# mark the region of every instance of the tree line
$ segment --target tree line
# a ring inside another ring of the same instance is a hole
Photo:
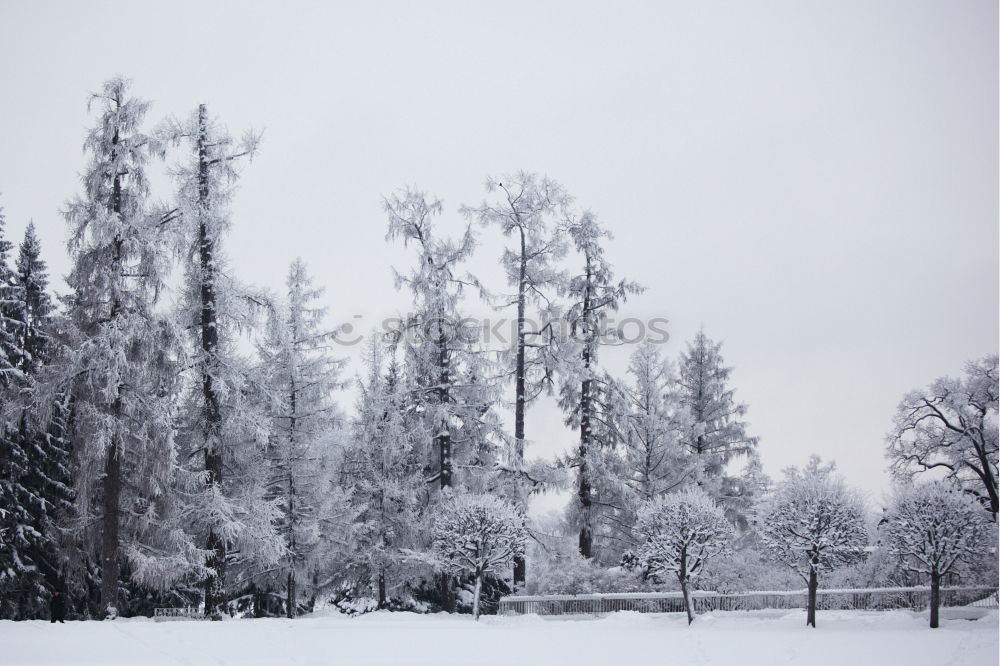
[[[524,588],[552,589],[571,578],[587,592],[609,580],[616,585],[690,585],[706,575],[718,587],[727,574],[711,568],[710,560],[740,573],[744,587],[768,581],[764,552],[802,574],[814,599],[818,572],[871,553],[874,533],[864,504],[818,460],[775,485],[766,476],[718,342],[701,330],[673,362],[651,343],[636,346],[624,378],[602,369],[602,348],[624,342],[610,319],[642,286],[618,276],[605,253],[610,232],[553,179],[522,172],[488,180],[482,203],[461,207],[465,230],[453,238],[438,231],[443,202],[414,188],[386,195],[387,240],[411,250],[412,265],[394,271],[397,288],[409,292],[414,307],[389,334],[372,336],[364,350],[364,372],[352,382],[335,350],[338,331],[326,325],[323,294],[300,259],[292,263],[281,295],[241,281],[225,260],[230,204],[241,172],[257,152],[260,136],[250,131],[235,139],[201,104],[186,117],[146,123],[150,104],[131,95],[128,81],[117,77],[89,99],[95,122],[83,140],[88,161],[78,194],[64,206],[72,262],[67,294],[54,301],[35,228],[29,224],[12,269],[0,214],[0,383],[4,424],[0,436],[0,618],[40,618],[53,591],[62,592],[76,617],[103,618],[148,613],[156,606],[199,605],[210,618],[236,613],[297,615],[329,602],[352,612],[372,608],[471,610],[475,615],[500,594]],[[963,380],[944,379],[901,403],[887,449],[893,470],[902,481],[923,470],[942,471],[942,485],[900,496],[888,525],[897,563],[920,563],[935,585],[983,550],[984,518],[997,513],[996,355],[971,364]],[[543,395],[555,395],[578,440],[571,452],[553,461],[531,457],[526,411]],[[929,507],[953,507],[947,526],[966,524],[962,553],[925,558],[904,524],[923,528]],[[508,284],[494,291],[469,270],[479,228],[498,230],[508,241],[500,259]],[[468,311],[473,300],[511,315],[515,334],[506,349],[491,348]],[[570,489],[569,508],[554,520],[529,521],[526,508],[532,494]],[[166,169],[175,189],[162,205],[153,198],[148,174],[156,165]],[[333,398],[345,385],[356,389],[350,410]],[[512,433],[502,416],[512,411]]]

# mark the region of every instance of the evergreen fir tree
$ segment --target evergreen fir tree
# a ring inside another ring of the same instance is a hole
[[[297,614],[299,586],[315,568],[319,547],[321,514],[324,494],[329,491],[329,474],[333,451],[332,435],[341,419],[331,393],[340,386],[339,374],[344,362],[331,357],[329,350],[336,334],[323,328],[324,309],[314,303],[324,291],[313,287],[304,262],[297,258],[288,272],[286,303],[272,315],[264,345],[260,349],[262,371],[267,375],[269,392],[274,398],[272,418],[273,426],[269,454],[272,463],[269,496],[277,499],[281,512],[279,529],[285,540],[284,570],[287,614],[290,619]]]
[[[720,353],[721,343],[712,341],[703,331],[699,331],[682,355],[679,364],[678,393],[681,404],[686,407],[692,420],[692,427],[685,438],[686,447],[700,460],[702,477],[700,483],[712,497],[723,505],[730,520],[741,527],[746,527],[748,513],[764,480],[757,459],[758,438],[747,434],[746,405],[735,402],[734,391],[730,386],[731,367],[726,367]],[[732,463],[741,460],[746,464],[743,470],[733,470]]]

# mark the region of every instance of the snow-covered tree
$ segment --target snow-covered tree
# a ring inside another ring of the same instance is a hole
[[[523,514],[507,501],[492,495],[462,495],[454,498],[442,506],[433,530],[433,553],[442,567],[455,574],[471,574],[475,582],[473,608],[473,617],[478,620],[480,609],[480,596],[484,575],[500,575],[509,570],[515,557],[523,555],[527,535]]]
[[[680,357],[677,387],[679,400],[688,410],[693,424],[684,441],[688,448],[701,462],[702,474],[701,485],[724,506],[731,521],[738,525],[745,525],[758,485],[755,475],[758,438],[747,434],[747,424],[744,420],[748,406],[735,402],[734,391],[730,385],[731,368],[726,366],[720,353],[721,343],[713,341],[701,330]],[[739,460],[747,464],[741,475],[730,468],[732,463]]]
[[[205,614],[218,617],[227,598],[227,565],[233,560],[246,576],[271,566],[284,555],[284,541],[276,530],[275,503],[265,500],[268,472],[265,450],[270,428],[265,387],[257,380],[251,361],[239,353],[239,333],[253,328],[257,312],[268,300],[242,285],[228,271],[221,243],[230,226],[228,206],[239,175],[237,166],[255,154],[259,136],[249,131],[237,142],[217,122],[210,119],[204,104],[188,119],[168,122],[161,134],[172,143],[187,145],[192,153],[173,170],[178,186],[176,225],[180,228],[178,247],[185,274],[185,285],[178,319],[189,333],[188,352],[192,360],[184,422],[180,430],[191,472],[201,476],[204,490],[188,494],[192,527],[211,554],[206,563]]]
[[[566,276],[555,264],[566,253],[567,247],[553,220],[569,204],[569,198],[560,185],[551,179],[523,171],[498,178],[487,178],[486,190],[494,199],[483,201],[477,208],[463,207],[465,214],[486,226],[497,226],[505,237],[513,239],[513,245],[505,248],[500,260],[513,293],[500,296],[496,307],[501,310],[515,309],[515,327],[511,348],[504,350],[501,362],[514,383],[514,444],[505,462],[515,474],[523,468],[526,438],[525,415],[527,407],[545,390],[551,391],[553,384],[553,329],[550,320],[554,314],[553,299],[564,286]],[[526,572],[525,562],[519,558],[515,563],[514,585],[523,585]]]
[[[498,388],[487,352],[478,345],[479,328],[461,311],[465,289],[479,286],[475,279],[463,272],[463,263],[470,257],[475,245],[471,229],[467,227],[458,239],[441,238],[435,232],[433,218],[443,210],[440,201],[429,199],[421,192],[406,190],[385,199],[385,207],[389,220],[387,239],[401,239],[406,246],[413,246],[417,255],[415,265],[408,273],[395,272],[397,288],[407,287],[413,296],[413,309],[396,333],[404,356],[404,374],[410,409],[419,415],[423,428],[431,437],[424,445],[422,456],[426,463],[426,480],[444,490],[454,486],[486,491],[497,474],[500,428],[493,406],[498,400]],[[443,576],[440,581],[443,606],[450,611],[454,605],[451,577]]]
[[[616,329],[608,327],[608,317],[624,303],[629,295],[642,291],[637,284],[623,280],[616,281],[612,267],[605,257],[604,242],[612,236],[600,225],[594,213],[587,211],[579,215],[568,214],[565,224],[575,249],[583,259],[582,271],[570,278],[567,289],[570,305],[566,314],[570,337],[563,349],[562,379],[560,383],[560,405],[567,414],[566,424],[579,429],[579,446],[567,463],[577,471],[577,497],[570,510],[579,529],[579,552],[585,557],[592,557],[595,524],[594,507],[594,469],[601,447],[610,445],[616,436],[609,425],[606,412],[608,386],[597,366],[600,346],[617,341]]]
[[[1000,505],[998,497],[998,382],[998,356],[994,354],[969,362],[962,378],[941,377],[925,389],[908,393],[897,408],[893,428],[887,439],[887,453],[891,470],[897,478],[908,480],[918,473],[937,470],[966,490],[975,493],[996,519]]]
[[[273,398],[271,439],[268,453],[272,463],[272,475],[269,482],[269,496],[278,499],[281,512],[279,529],[285,540],[284,566],[287,616],[294,617],[298,606],[297,582],[316,568],[314,559],[320,536],[321,506],[331,478],[327,475],[333,455],[330,436],[341,420],[332,394],[340,385],[339,374],[344,362],[332,357],[329,350],[336,334],[322,326],[326,310],[315,303],[324,291],[313,286],[304,263],[298,258],[288,270],[286,302],[273,313],[264,342],[259,351],[268,389]]]
[[[0,390],[7,390],[17,383],[23,376],[19,368],[20,346],[17,338],[18,324],[15,313],[20,307],[21,300],[10,264],[10,253],[14,246],[6,237],[6,219],[0,207]]]
[[[643,539],[638,552],[640,560],[650,573],[659,578],[675,576],[680,584],[690,625],[695,616],[689,588],[709,560],[723,553],[728,549],[734,533],[721,508],[701,489],[687,489],[679,492],[654,498],[643,504],[639,511],[635,532]]]
[[[101,614],[113,618],[119,605],[119,584],[123,555],[128,559],[130,576],[140,584],[162,588],[195,569],[199,555],[175,522],[170,500],[177,467],[173,434],[179,333],[162,315],[157,302],[169,272],[169,246],[164,234],[164,215],[148,206],[147,160],[158,152],[156,142],[140,128],[149,104],[128,95],[128,81],[113,78],[90,102],[98,107],[99,117],[84,143],[91,160],[83,176],[84,194],[68,203],[66,217],[70,225],[73,266],[67,280],[73,292],[67,299],[66,341],[40,395],[42,404],[57,404],[59,395],[70,395],[74,417],[73,448],[79,467],[76,477],[76,527],[91,546],[97,546],[101,570]]]
[[[869,541],[863,502],[834,472],[834,463],[823,464],[818,456],[812,456],[805,470],[793,468],[785,469],[785,478],[763,504],[758,514],[758,530],[765,545],[774,558],[790,567],[808,584],[807,625],[815,627],[816,595],[820,573],[862,558]]]
[[[597,480],[603,504],[597,510],[597,520],[601,525],[599,536],[618,543],[620,550],[631,550],[639,544],[633,530],[639,506],[646,501],[689,486],[699,480],[697,461],[687,450],[683,443],[683,437],[690,427],[688,413],[675,398],[673,369],[655,345],[648,343],[639,346],[631,355],[628,370],[630,382],[607,380],[612,387],[609,414],[617,434],[614,447],[606,447],[603,465],[609,477]]]
[[[469,227],[459,239],[441,239],[434,232],[433,217],[441,213],[442,204],[413,189],[386,198],[385,207],[389,220],[387,239],[401,239],[405,245],[415,247],[417,254],[416,266],[407,274],[396,272],[397,287],[407,286],[414,298],[414,309],[399,331],[413,393],[427,430],[433,434],[436,469],[429,480],[436,480],[442,489],[454,485],[456,464],[492,467],[490,446],[498,428],[491,406],[496,400],[497,387],[493,384],[485,352],[477,348],[478,328],[462,315],[460,308],[464,289],[477,285],[473,277],[461,272],[463,264],[471,255],[476,242]],[[461,450],[455,451],[456,444],[461,444]]]
[[[886,540],[890,552],[899,557],[903,568],[929,578],[931,585],[930,612],[930,628],[937,628],[939,623],[940,589],[942,577],[957,572],[961,566],[974,563],[986,554],[990,524],[981,506],[974,498],[951,485],[941,482],[932,482],[898,489],[884,519]]]
[[[354,517],[354,526],[349,560],[375,587],[379,609],[386,607],[390,594],[415,576],[407,568],[408,560],[401,550],[421,548],[420,530],[424,519],[419,508],[427,503],[427,486],[422,477],[421,442],[429,439],[421,421],[410,409],[394,348],[386,349],[382,340],[373,337],[368,349],[366,378],[360,382],[356,415],[352,422],[350,442],[344,452],[339,471],[345,478]]]
[[[11,586],[0,594],[4,608],[0,608],[0,617],[26,618],[43,616],[46,601],[53,591],[62,587],[62,569],[59,559],[57,522],[66,515],[73,495],[68,444],[65,435],[66,404],[39,410],[33,405],[37,375],[50,358],[53,305],[47,291],[48,277],[33,223],[29,223],[19,250],[10,299],[4,304],[8,315],[4,320],[14,334],[18,379],[4,394],[4,409],[11,420],[2,431],[6,441],[0,456],[0,493],[10,501],[0,502],[0,530],[11,537],[0,555],[0,572],[17,572],[11,577],[0,573],[0,588]],[[34,418],[35,414],[48,411],[52,414],[46,423]]]

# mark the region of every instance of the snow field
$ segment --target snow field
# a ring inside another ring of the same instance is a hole
[[[338,614],[317,614],[293,620],[277,619],[154,622],[145,619],[51,624],[44,622],[0,622],[0,664],[16,666],[82,664],[109,666],[213,665],[217,666],[304,665],[384,666],[555,665],[591,666],[658,665],[695,666],[805,664],[812,666],[849,666],[906,664],[910,666],[974,666],[998,663],[998,611],[947,610],[940,629],[928,629],[926,613],[839,611],[819,612],[817,629],[805,627],[805,611],[723,612],[702,615],[688,628],[684,614],[647,615],[625,612],[598,618],[582,616],[556,618],[487,616],[476,624],[469,616],[376,612],[352,619]]]

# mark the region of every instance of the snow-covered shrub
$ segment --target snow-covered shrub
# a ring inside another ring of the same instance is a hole
[[[638,552],[639,558],[650,574],[659,579],[674,576],[681,586],[689,623],[693,621],[694,615],[689,592],[689,584],[697,578],[708,560],[723,553],[729,548],[735,532],[723,512],[705,492],[699,489],[690,489],[645,502],[639,511],[635,532],[644,540]]]
[[[465,495],[456,497],[443,505],[433,529],[433,553],[442,568],[456,575],[467,574],[474,576],[473,615],[478,620],[480,595],[484,576],[488,574],[501,575],[512,567],[514,558],[523,555],[527,534],[523,515],[508,501],[489,495]]]
[[[704,567],[698,582],[700,588],[725,593],[767,590],[793,589],[801,583],[795,574],[782,564],[776,562],[761,548],[752,545],[730,551],[710,560]]]
[[[529,569],[528,590],[529,594],[582,594],[649,591],[653,588],[649,582],[642,580],[638,572],[620,567],[605,568],[596,563],[592,559],[583,557],[576,553],[558,554],[552,557],[539,560],[531,559],[532,565]]]
[[[981,557],[987,548],[989,532],[987,513],[973,497],[945,483],[935,482],[898,490],[888,513],[885,534],[890,552],[898,556],[904,568],[930,578],[931,590],[930,627],[937,628],[941,578],[947,574],[957,572],[962,565],[970,563]]]
[[[765,502],[758,515],[758,528],[763,541],[773,557],[791,567],[807,583],[809,593],[807,625],[815,627],[815,610],[819,571],[828,571],[861,559],[869,542],[863,502],[839,477],[834,476],[835,464],[822,465],[819,457],[813,455],[805,471],[792,468],[785,471],[786,478]]]

